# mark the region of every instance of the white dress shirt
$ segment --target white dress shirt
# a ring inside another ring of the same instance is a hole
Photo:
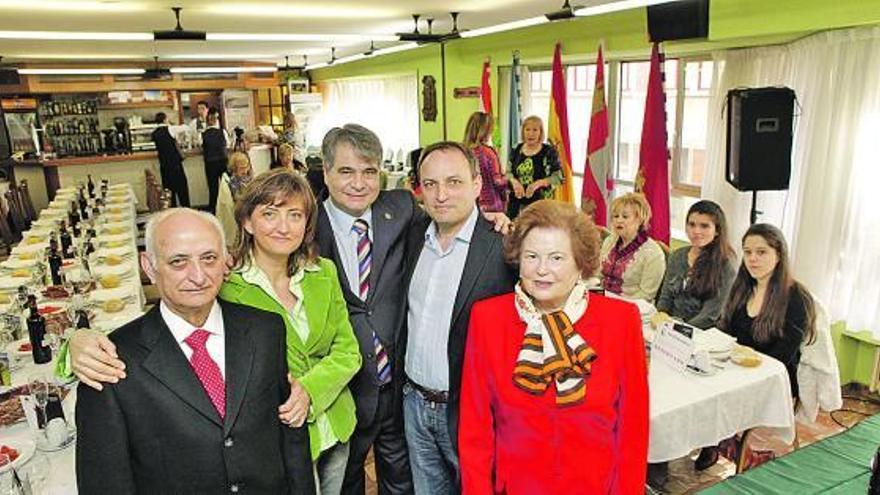
[[[355,217],[343,211],[334,204],[331,199],[327,198],[324,203],[334,235],[336,245],[340,255],[340,260],[348,280],[350,290],[356,295],[360,294],[357,247],[358,243],[358,234],[352,230],[355,220],[360,219],[366,222],[369,228],[367,234],[371,242],[374,238],[371,220],[371,208],[367,208],[361,216]]]
[[[160,314],[189,362],[194,351],[184,340],[192,334],[196,329],[201,328],[211,333],[206,343],[206,348],[210,356],[218,366],[225,381],[225,346],[224,323],[220,305],[215,301],[204,325],[200,327],[195,327],[178,315],[171,311],[164,301],[160,301]]]
[[[420,254],[409,286],[407,319],[408,325],[405,371],[409,379],[421,386],[436,390],[449,391],[448,343],[453,309],[478,216],[478,210],[475,205],[470,215],[446,250],[442,248],[439,241],[436,222],[431,222],[425,234],[425,242]]]

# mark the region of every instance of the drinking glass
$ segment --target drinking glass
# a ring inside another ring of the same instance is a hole
[[[39,494],[48,493],[47,481],[51,475],[51,464],[47,456],[37,451],[30,460],[19,469],[20,476],[23,482],[29,484],[31,494]]]
[[[41,413],[44,426],[47,422],[46,419],[46,407],[48,403],[49,385],[45,375],[42,373],[37,373],[30,375],[28,383],[30,394],[39,408]]]

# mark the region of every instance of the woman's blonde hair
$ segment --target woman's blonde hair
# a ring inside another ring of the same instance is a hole
[[[287,143],[282,143],[278,148],[278,158],[280,162],[283,157],[290,157],[292,162],[294,155],[294,147]]]
[[[247,164],[250,168],[250,160],[249,156],[245,153],[241,152],[233,152],[230,156],[227,168],[227,171],[230,176],[234,176],[236,171],[241,164]]]
[[[647,231],[652,214],[650,206],[643,193],[636,193],[634,192],[625,194],[616,198],[611,202],[610,209],[612,216],[617,212],[627,207],[633,211],[640,220],[640,228]]]
[[[521,124],[520,133],[520,138],[521,142],[525,142],[524,130],[527,124],[534,124],[539,128],[540,132],[540,138],[539,140],[542,144],[545,140],[545,133],[544,129],[543,120],[539,117],[535,115],[532,115],[525,118]]]

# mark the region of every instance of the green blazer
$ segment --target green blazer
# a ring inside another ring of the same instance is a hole
[[[307,341],[303,342],[291,324],[291,320],[285,308],[262,289],[245,281],[239,273],[232,273],[221,289],[219,296],[224,300],[242,304],[278,314],[284,319],[286,329],[287,360],[290,373],[303,385],[311,399],[311,410],[308,418],[312,455],[315,460],[320,453],[320,440],[315,417],[322,412],[326,414],[335,435],[342,442],[348,441],[356,427],[355,404],[347,384],[360,368],[361,358],[358,343],[354,335],[335,266],[330,260],[319,258],[317,271],[306,271],[302,283],[303,303],[310,329]]]

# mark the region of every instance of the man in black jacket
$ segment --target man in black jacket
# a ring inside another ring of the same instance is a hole
[[[277,315],[235,304],[215,300],[228,267],[222,228],[214,216],[188,209],[169,209],[155,215],[146,226],[146,253],[142,254],[141,265],[158,289],[162,301],[148,313],[110,334],[119,357],[125,361],[127,378],[97,391],[85,385],[79,386],[76,413],[78,433],[76,460],[77,483],[80,494],[112,494],[159,493],[215,494],[220,493],[299,494],[316,493],[306,426],[290,429],[277,418],[277,405],[289,397],[284,324]]]
[[[209,193],[209,200],[208,207],[210,212],[215,213],[219,187],[219,180],[227,169],[228,160],[227,156],[228,140],[225,130],[219,127],[219,113],[216,108],[212,108],[207,115],[207,127],[202,133],[202,149],[206,179]]]
[[[190,203],[187,178],[183,166],[183,157],[174,136],[170,133],[166,114],[160,111],[156,116],[156,122],[159,126],[152,133],[151,137],[156,146],[160,167],[160,172],[163,188],[171,190],[172,195],[172,205],[188,207]]]

